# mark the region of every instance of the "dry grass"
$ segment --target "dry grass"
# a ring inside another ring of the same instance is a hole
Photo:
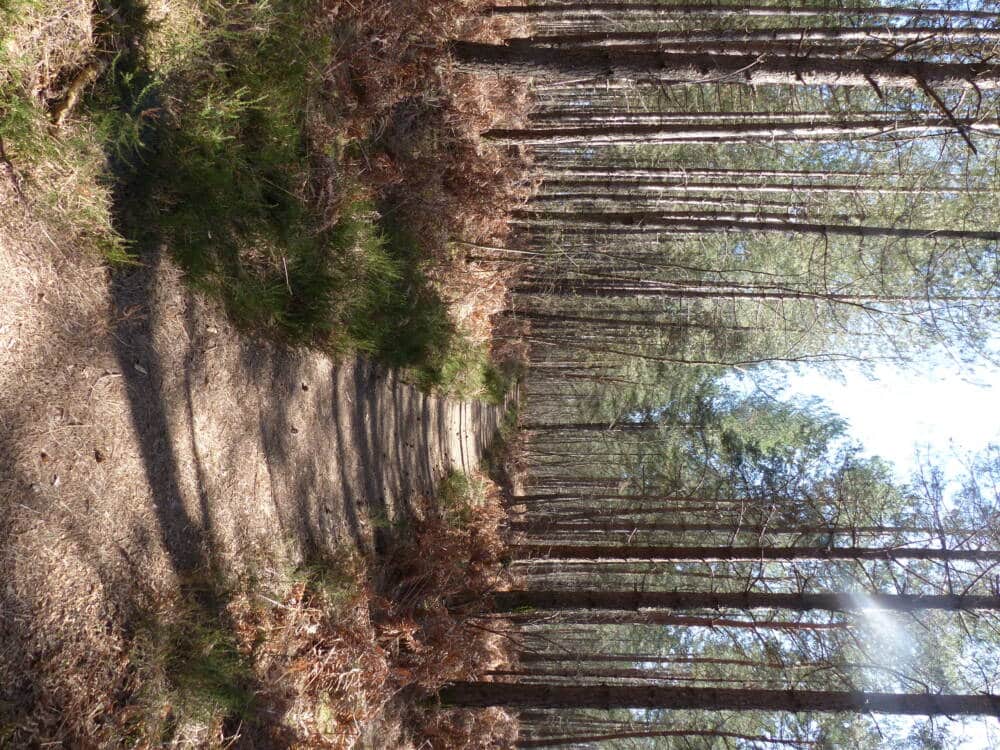
[[[465,750],[504,750],[515,747],[518,734],[518,726],[516,718],[506,711],[495,707],[481,710],[464,710],[456,709],[431,711],[426,714],[424,720],[420,725],[420,736],[430,750],[448,750],[454,748]]]
[[[0,214],[0,231],[10,237],[23,236],[27,224],[52,244],[67,242],[94,249],[108,257],[122,256],[122,242],[110,221],[111,195],[103,176],[106,159],[92,127],[83,122],[70,131],[57,133],[49,127],[49,110],[63,100],[74,81],[94,58],[96,41],[91,3],[86,1],[12,0],[7,17],[0,12],[0,24],[10,19],[10,24],[0,30]]]
[[[454,527],[427,510],[408,545],[440,570],[413,569],[394,558],[392,573],[377,576],[357,558],[338,559],[344,581],[317,573],[278,575],[301,564],[313,539],[345,544],[350,536],[340,506],[354,505],[362,471],[348,448],[359,443],[337,373],[325,358],[242,337],[211,300],[184,287],[182,271],[165,257],[150,267],[148,289],[124,274],[112,283],[105,260],[123,249],[113,225],[106,153],[89,102],[74,107],[60,128],[50,128],[51,113],[86,66],[108,52],[95,37],[95,3],[31,0],[20,5],[0,32],[0,96],[16,90],[17,102],[0,99],[4,160],[0,170],[0,746],[27,747],[49,742],[69,747],[216,747],[255,733],[273,746],[337,747],[397,724],[400,748],[422,731],[437,748],[477,747],[475,735],[510,736],[502,715],[409,714],[405,697],[503,663],[502,643],[465,623],[484,587],[495,583],[495,518],[484,513],[485,526]],[[332,62],[333,97],[311,99],[308,117],[313,180],[301,193],[335,214],[341,195],[369,195],[420,221],[435,213],[446,221],[427,228],[436,284],[464,292],[449,299],[455,321],[482,341],[504,294],[504,277],[451,261],[444,237],[502,235],[495,208],[519,197],[518,155],[480,149],[476,131],[508,108],[503,86],[453,77],[438,43],[461,27],[460,4],[428,4],[416,17],[410,2],[326,6],[330,24],[344,31],[338,59],[357,66],[342,89]],[[259,700],[259,722],[223,726],[227,700],[210,698],[186,714],[169,672],[177,654],[159,652],[154,620],[175,635],[194,622],[210,623],[197,644],[208,649],[221,638],[239,645],[252,673],[225,657]],[[183,69],[206,52],[197,40],[206,22],[194,0],[151,1],[148,60],[163,69]],[[224,573],[217,607],[201,603],[171,557],[181,532]],[[171,514],[190,519],[193,530],[168,528]],[[331,422],[346,434],[331,448]],[[400,586],[422,590],[396,603]],[[439,29],[424,55],[426,29]],[[446,457],[431,454],[436,470]],[[463,597],[457,612],[448,597]],[[391,24],[381,41],[378,24]]]
[[[427,272],[428,277],[438,290],[457,328],[463,331],[473,344],[488,345],[495,340],[496,327],[501,322],[498,316],[505,310],[509,309],[509,289],[518,272],[516,267],[487,268],[480,264],[464,262],[460,246],[447,262],[434,264]],[[504,356],[508,352],[494,352],[494,360],[499,362],[512,361],[518,362],[527,361],[515,356]]]
[[[297,168],[286,153],[265,168],[292,171],[295,185],[281,185],[320,216],[319,226],[303,232],[302,247],[361,205],[374,205],[380,231],[391,237],[401,232],[418,244],[421,269],[444,304],[457,344],[452,361],[464,348],[487,345],[496,313],[505,306],[513,268],[463,262],[463,253],[448,251],[451,239],[499,242],[506,236],[508,210],[530,194],[525,154],[482,142],[478,133],[493,126],[516,126],[526,109],[526,89],[513,79],[461,75],[449,64],[447,41],[456,38],[494,39],[513,32],[479,12],[485,3],[460,0],[415,3],[408,0],[318,1],[296,16],[313,48],[296,52],[309,60],[299,103],[272,119],[283,124],[303,109],[302,125],[307,164]],[[183,122],[185,131],[212,130],[218,123],[203,113],[222,107],[216,119],[235,118],[259,93],[280,108],[297,97],[294,91],[260,92],[252,87],[230,101],[223,89],[210,94],[204,105],[184,99],[210,75],[213,44],[227,50],[243,35],[268,36],[258,15],[239,3],[219,21],[196,0],[157,0],[132,31],[118,15],[105,16],[88,3],[16,0],[15,22],[6,32],[0,62],[0,92],[19,91],[13,117],[0,100],[4,130],[14,135],[3,140],[0,193],[22,195],[4,203],[3,215],[19,202],[31,215],[44,215],[50,230],[77,246],[96,248],[105,258],[124,259],[126,246],[111,220],[113,208],[105,149],[130,163],[147,164],[148,182],[166,183],[165,198],[142,194],[135,205],[152,205],[167,228],[159,233],[198,284],[222,294],[231,313],[251,326],[339,351],[352,346],[348,322],[334,320],[343,310],[322,300],[305,304],[280,298],[286,286],[323,298],[323,273],[314,251],[302,265],[286,260],[287,250],[259,240],[268,233],[252,229],[253,243],[235,242],[249,289],[232,288],[232,279],[203,278],[210,248],[179,249],[176,236],[205,237],[204,227],[177,225],[171,203],[179,198],[169,177],[158,176],[154,153],[139,144],[139,129],[162,123],[167,134]],[[93,113],[79,105],[59,129],[46,124],[65,102],[68,89],[95,65],[105,72],[96,89],[88,77],[79,93],[91,96],[90,109],[109,105],[107,89],[121,88],[132,71],[117,71],[116,48],[139,46],[160,92],[148,95],[135,89],[147,84],[125,83],[135,101],[119,103],[123,113]],[[125,224],[134,212],[127,197],[141,194],[131,182],[123,189]],[[252,210],[230,208],[241,226],[260,219]],[[223,186],[235,180],[226,170],[207,170]],[[243,163],[248,153],[233,147],[229,163]],[[165,171],[191,181],[180,163]],[[226,190],[216,186],[207,192],[225,203]],[[435,374],[417,381],[441,386]],[[273,296],[279,309],[272,310],[262,301]],[[195,110],[195,117],[177,115],[186,106]],[[192,174],[204,177],[207,165],[199,164]],[[279,126],[271,140],[288,139]],[[150,228],[150,216],[132,222]],[[288,34],[288,19],[275,24]]]
[[[281,593],[264,593],[259,581],[231,601],[228,611],[235,624],[241,650],[253,661],[259,684],[268,686],[265,701],[271,714],[282,717],[271,726],[269,740],[279,739],[290,746],[316,748],[349,748],[365,743],[365,737],[397,735],[395,748],[425,747],[447,749],[512,747],[517,732],[513,719],[503,711],[440,712],[415,705],[451,680],[471,679],[510,663],[503,634],[479,626],[473,618],[483,610],[488,594],[505,584],[500,527],[504,517],[497,486],[478,476],[472,479],[473,491],[446,501],[444,507],[428,501],[421,517],[392,552],[387,563],[376,570],[355,554],[345,553],[341,558],[269,584]],[[468,504],[475,496],[475,512]]]
[[[34,98],[41,103],[58,99],[73,72],[82,68],[93,55],[94,27],[91,2],[87,0],[66,0],[60,3],[23,3],[14,7],[18,17],[13,28],[8,33],[4,52],[8,59],[19,64],[15,67],[0,71],[0,77],[18,77]]]
[[[447,41],[458,38],[496,40],[515,33],[504,21],[479,13],[489,4],[476,0],[436,2],[405,0],[369,0],[334,3],[331,12],[343,26],[326,77],[337,96],[338,121],[344,124],[341,140],[358,144],[337,165],[328,165],[319,194],[328,214],[337,214],[339,190],[330,187],[348,176],[374,196],[383,214],[419,239],[428,260],[428,275],[447,304],[452,321],[474,344],[488,343],[495,314],[504,307],[514,270],[464,263],[464,252],[448,252],[449,241],[500,242],[507,236],[509,211],[527,199],[534,187],[530,180],[528,155],[517,149],[501,149],[480,139],[480,133],[493,127],[514,127],[521,123],[528,109],[528,90],[520,80],[508,77],[479,77],[454,71],[447,53]],[[338,176],[329,177],[331,166]]]
[[[81,565],[81,550],[59,525],[32,513],[14,513],[0,529],[0,570],[4,570],[4,583],[0,591],[0,677],[5,683],[0,691],[0,747],[30,747],[33,738],[60,737],[69,747],[111,745],[118,732],[109,709],[127,678],[127,642],[114,616],[114,592],[87,565]]]
[[[126,505],[111,522],[100,499],[106,485],[119,482],[127,495],[141,466],[126,459],[105,462],[116,435],[127,430],[121,405],[106,396],[117,384],[114,360],[103,348],[110,328],[106,272],[99,253],[85,250],[114,236],[107,221],[108,193],[97,180],[104,157],[84,133],[46,144],[29,137],[18,150],[5,138],[15,183],[0,170],[0,619],[0,746],[29,747],[40,738],[59,737],[70,747],[104,746],[116,731],[109,711],[127,678],[127,637],[122,625],[127,615],[127,575],[113,576],[93,563],[96,558],[116,558],[119,533],[139,515]],[[21,109],[0,105],[0,119],[21,129],[45,124],[44,99],[86,59],[91,32],[89,2],[26,6],[8,32],[0,57],[0,87],[22,87],[30,103]],[[91,523],[104,527],[105,547],[95,550],[83,529]]]

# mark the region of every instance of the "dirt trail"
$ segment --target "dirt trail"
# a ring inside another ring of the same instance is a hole
[[[349,540],[368,550],[372,545],[371,520],[383,525],[404,517],[414,496],[432,493],[437,482],[451,469],[473,470],[500,422],[500,410],[480,403],[453,403],[421,393],[388,372],[358,358],[338,365],[324,355],[249,340],[227,329],[220,315],[207,309],[182,288],[168,266],[158,271],[141,270],[112,285],[113,304],[123,316],[151,296],[166,314],[161,322],[131,317],[118,326],[116,358],[128,392],[133,429],[141,445],[157,512],[165,529],[176,523],[170,508],[182,504],[188,517],[184,524],[214,550],[256,537],[280,535],[294,545],[296,556],[327,552]],[[178,567],[190,563],[183,539],[164,539]],[[171,434],[173,468],[166,464],[161,435]],[[175,330],[166,335],[156,329],[172,323]]]
[[[150,590],[173,586],[204,570],[226,578],[266,566],[282,569],[354,544],[370,554],[378,532],[409,512],[413,498],[430,492],[449,469],[472,470],[501,422],[502,409],[477,403],[452,403],[420,393],[391,374],[360,359],[338,364],[315,352],[278,346],[234,331],[217,307],[192,294],[169,261],[153,258],[132,271],[110,277],[101,264],[51,240],[40,246],[16,239],[42,237],[30,227],[0,240],[0,704],[59,689],[44,670],[46,661],[75,662],[99,684],[105,674],[110,685],[123,653],[122,625]]]

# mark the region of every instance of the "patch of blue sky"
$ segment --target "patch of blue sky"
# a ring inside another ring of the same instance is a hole
[[[876,363],[865,373],[860,365],[843,362],[837,375],[820,368],[803,367],[796,370],[778,369],[756,370],[733,377],[733,383],[746,390],[760,389],[781,400],[817,398],[848,422],[850,435],[861,444],[868,455],[877,455],[891,462],[900,481],[907,481],[928,459],[940,467],[949,478],[957,478],[966,472],[970,456],[1000,442],[1000,364],[980,362],[959,372],[942,357],[930,357],[923,366],[903,368],[891,362]]]
[[[816,399],[848,421],[850,437],[862,445],[865,454],[882,457],[892,463],[898,480],[905,483],[928,462],[938,467],[951,482],[960,481],[968,472],[973,456],[1000,442],[1000,365],[982,360],[959,371],[942,352],[928,357],[922,366],[901,367],[890,363],[877,363],[865,373],[860,366],[846,362],[835,375],[820,368],[803,367],[798,369],[766,368],[731,376],[729,384],[748,392],[759,389],[782,401]],[[1000,750],[1000,723],[995,717],[947,722],[948,747],[957,750]]]

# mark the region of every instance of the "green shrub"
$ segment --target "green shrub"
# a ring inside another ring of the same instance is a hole
[[[250,663],[237,650],[234,638],[215,614],[190,601],[177,602],[169,611],[150,611],[139,625],[133,638],[130,659],[136,685],[135,702],[138,709],[136,733],[153,741],[168,741],[180,730],[191,725],[204,726],[234,718],[239,719],[249,717],[253,696],[250,689],[252,670]]]

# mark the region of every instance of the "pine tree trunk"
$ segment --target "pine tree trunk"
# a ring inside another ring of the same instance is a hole
[[[461,41],[452,43],[451,51],[460,68],[470,72],[497,73],[539,78],[572,77],[589,77],[657,82],[714,83],[729,81],[753,84],[844,86],[868,86],[919,88],[923,85],[936,89],[992,89],[1000,85],[1000,66],[984,63],[937,63],[860,59],[818,59],[790,56],[675,54],[661,54],[654,46],[620,49],[605,47],[562,49],[527,46],[507,46]]]
[[[796,747],[806,747],[815,744],[807,741],[788,740],[759,735],[748,735],[730,732],[708,730],[681,729],[673,730],[622,731],[599,734],[585,734],[549,737],[534,739],[519,739],[517,748],[556,747],[608,741],[620,739],[630,739],[668,737],[698,737],[714,739],[735,739],[755,743],[765,743],[770,746],[785,745]]]
[[[1000,550],[955,550],[926,548],[887,547],[875,548],[868,547],[766,546],[729,546],[725,547],[660,545],[656,546],[625,546],[524,543],[513,545],[512,550],[518,558],[678,562],[692,561],[699,562],[730,561],[734,562],[796,560],[918,560],[992,562],[1000,561]],[[736,530],[730,525],[728,531]]]
[[[626,14],[630,16],[661,16],[667,18],[678,15],[718,16],[731,17],[736,9],[741,16],[784,18],[792,17],[803,18],[831,15],[853,17],[858,16],[943,19],[994,20],[995,13],[988,11],[917,8],[901,6],[868,6],[846,7],[825,4],[813,5],[756,5],[750,4],[735,6],[700,4],[670,4],[624,0],[606,0],[589,2],[529,3],[518,5],[494,6],[489,13],[496,15],[561,15],[584,14],[603,21],[606,14]]]
[[[950,43],[959,42],[983,42],[1000,41],[1000,30],[979,28],[893,28],[882,26],[867,26],[854,28],[830,27],[798,27],[792,28],[732,30],[636,31],[602,31],[545,34],[507,40],[513,46],[565,45],[594,46],[621,44],[638,45],[684,43],[726,43],[735,44],[777,42],[918,42],[929,41]]]
[[[572,590],[514,590],[494,593],[496,611],[534,610],[538,611],[603,609],[632,611],[644,609],[690,610],[707,609],[782,609],[802,612],[817,610],[840,612],[873,608],[901,612],[912,612],[932,609],[956,611],[973,610],[1000,610],[1000,596],[972,595],[935,595],[831,592],[827,593],[778,593],[744,592],[731,593],[680,591],[617,591],[576,589]]]
[[[706,532],[730,534],[738,533],[758,536],[768,534],[774,535],[783,534],[833,535],[864,534],[886,535],[910,533],[936,534],[938,530],[931,527],[905,526],[853,526],[840,527],[804,524],[800,526],[776,524],[737,523],[657,522],[630,521],[622,518],[603,521],[592,521],[588,519],[577,521],[568,520],[555,513],[536,520],[524,520],[511,522],[509,526],[514,531],[534,535],[541,535],[553,533],[572,534],[582,532],[598,532],[631,534],[637,532],[670,532],[677,533]],[[628,509],[621,509],[618,514],[624,516],[629,514]],[[554,557],[550,551],[547,556]]]
[[[815,223],[778,220],[758,220],[754,214],[740,215],[736,214],[720,215],[709,213],[647,211],[643,212],[595,212],[519,211],[516,215],[523,220],[549,224],[553,222],[578,225],[583,222],[614,227],[622,227],[641,232],[676,230],[691,233],[736,231],[751,232],[783,232],[829,236],[884,237],[900,239],[984,240],[989,241],[1000,241],[1000,231],[987,230],[929,229]]]
[[[528,684],[489,682],[457,682],[445,687],[440,694],[441,701],[449,707],[478,708],[496,706],[511,708],[617,709],[708,710],[819,712],[849,712],[933,716],[996,715],[1000,712],[1000,696],[989,694],[974,695],[869,693],[865,692],[707,688],[664,686]]]
[[[679,615],[665,610],[614,610],[592,609],[561,611],[555,622],[560,625],[650,625],[691,628],[707,628],[714,631],[723,628],[736,630],[773,631],[795,633],[853,630],[854,624],[846,621],[818,622],[779,620],[743,620],[723,617]],[[502,612],[503,618],[517,624],[534,624],[539,618],[538,612]]]
[[[886,118],[859,122],[736,124],[604,124],[544,128],[496,129],[485,132],[482,137],[503,143],[526,145],[578,145],[694,144],[820,141],[838,141],[847,138],[870,138],[889,135],[910,137],[953,128],[956,124],[969,131],[994,135],[1000,132],[1000,120],[949,119],[935,116],[923,118]]]

